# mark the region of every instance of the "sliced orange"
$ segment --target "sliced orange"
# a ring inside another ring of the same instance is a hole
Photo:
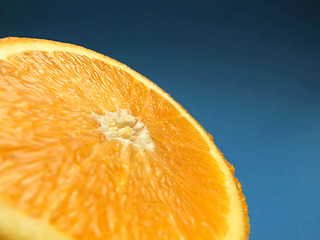
[[[248,238],[249,228],[246,203],[239,183],[233,175],[234,168],[227,163],[209,135],[181,106],[155,84],[126,66],[110,58],[78,46],[53,41],[19,38],[7,38],[0,41],[0,239],[19,240],[81,239],[85,240],[106,239],[184,239],[244,240]]]

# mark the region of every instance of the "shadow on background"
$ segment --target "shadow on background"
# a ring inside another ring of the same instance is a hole
[[[251,239],[267,240],[272,239],[320,239],[320,158],[320,7],[318,1],[210,1],[111,1],[12,1],[0,2],[0,37],[19,36],[49,39],[81,45],[105,54],[123,62],[152,80],[169,93],[189,111],[214,137],[217,145],[236,169],[236,176],[240,179],[248,203],[251,228]]]

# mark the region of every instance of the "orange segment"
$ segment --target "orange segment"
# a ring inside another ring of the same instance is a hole
[[[222,239],[243,240],[248,238],[249,229],[246,204],[237,180],[233,176],[233,170],[224,159],[208,135],[194,119],[176,102],[153,83],[117,61],[83,48],[72,45],[43,40],[9,38],[0,40],[0,213],[0,239],[91,239]]]

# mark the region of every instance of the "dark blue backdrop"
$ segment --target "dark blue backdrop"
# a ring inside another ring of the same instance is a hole
[[[236,176],[240,179],[248,203],[251,228],[250,239],[269,240],[320,239],[320,53],[320,10],[319,1],[275,1],[238,1],[234,0],[214,1],[86,1],[31,1],[2,0],[0,4],[0,36],[23,36],[49,39],[78,44],[105,54],[123,62],[152,80],[169,93],[189,111],[214,137],[217,145],[236,169]]]

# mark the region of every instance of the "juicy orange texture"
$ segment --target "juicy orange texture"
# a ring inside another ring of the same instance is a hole
[[[150,87],[140,75],[134,75],[115,61],[114,65],[104,61],[100,55],[94,57],[76,51],[77,47],[39,40],[4,39],[2,45],[9,42],[29,44],[30,49],[10,54],[0,60],[0,200],[8,207],[18,211],[21,215],[47,223],[56,231],[72,239],[230,239],[233,209],[240,206],[240,216],[236,223],[239,236],[231,239],[246,239],[248,234],[247,211],[241,190],[233,192],[228,188],[237,184],[236,180],[227,177],[231,173],[225,162],[218,160],[212,152],[213,146],[204,136],[201,129],[182,113],[183,110],[155,86]],[[106,111],[114,112],[126,110],[147,127],[154,145],[153,150],[142,150],[130,144],[126,144],[116,139],[108,139],[99,129],[100,123],[92,117],[92,113],[103,115]],[[59,44],[69,46],[70,50],[40,50],[31,48],[35,41],[39,44]],[[0,225],[0,232],[6,239],[15,239],[11,232]]]

